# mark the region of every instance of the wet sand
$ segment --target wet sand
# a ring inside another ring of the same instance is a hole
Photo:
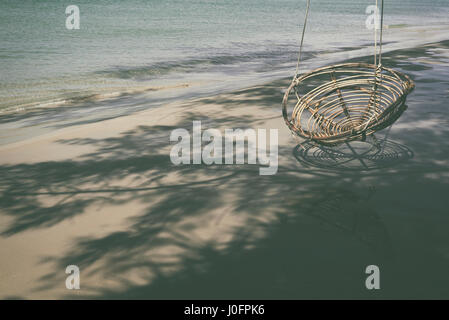
[[[384,142],[382,152],[335,159],[329,156],[329,150],[310,147],[300,148],[283,122],[280,106],[289,79],[211,97],[171,103],[162,107],[112,119],[67,127],[0,147],[0,298],[66,298],[206,298],[252,299],[340,298],[449,298],[449,221],[447,196],[449,177],[448,143],[449,45],[448,41],[390,53],[384,56],[384,64],[411,75],[417,87],[407,100],[408,108],[387,134],[387,129],[377,134],[378,139]],[[203,129],[214,128],[222,130],[230,128],[279,129],[279,167],[276,176],[259,176],[259,165],[173,165],[170,160],[170,132],[178,127],[192,131],[193,120],[201,120]],[[365,288],[365,267],[372,264],[379,265],[381,272],[381,290],[370,291]],[[79,266],[81,273],[81,290],[65,289],[65,267],[73,264]]]

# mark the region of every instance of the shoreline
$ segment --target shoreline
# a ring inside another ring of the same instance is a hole
[[[60,128],[69,127],[80,123],[99,122],[109,119],[131,115],[148,109],[163,108],[169,103],[181,103],[247,89],[256,86],[268,85],[273,81],[282,81],[287,79],[291,76],[286,76],[285,71],[281,71],[282,74],[271,73],[267,75],[259,75],[254,79],[247,78],[229,79],[218,85],[215,81],[208,85],[204,79],[199,82],[181,83],[164,86],[146,86],[138,90],[130,89],[119,93],[117,92],[105,95],[90,95],[83,98],[70,99],[74,103],[42,108],[37,107],[18,112],[6,112],[0,113],[0,146],[6,145],[25,140],[35,136],[49,133]],[[360,47],[355,50],[333,53],[329,56],[325,53],[317,53],[315,58],[305,60],[301,65],[301,73],[306,72],[322,65],[322,59],[326,59],[328,64],[337,63],[354,60],[369,60],[369,55],[372,48]],[[401,50],[411,50],[415,48],[447,41],[431,42],[429,38],[425,43],[416,47],[395,49],[395,42],[384,47],[384,54]],[[437,32],[433,37],[447,37]],[[353,57],[353,52],[360,52]],[[253,83],[248,87],[248,82]]]
[[[78,105],[82,106],[83,100],[87,106],[107,101],[115,102],[110,98],[133,94],[143,94],[149,91],[165,90],[180,87],[190,87],[195,88],[213,80],[208,74],[195,74],[196,80],[188,81],[188,73],[172,74],[168,77],[162,77],[153,81],[145,81],[145,85],[137,81],[132,81],[127,87],[126,83],[122,83],[122,87],[113,89],[105,87],[97,92],[91,92],[87,90],[83,93],[76,94],[72,91],[69,95],[38,102],[33,102],[0,108],[0,117],[18,113],[26,113],[53,108],[62,108]],[[296,52],[293,52],[292,58],[281,63],[266,73],[253,70],[246,70],[246,74],[227,75],[225,70],[218,69],[208,71],[220,75],[230,77],[225,82],[232,83],[224,86],[199,88],[197,92],[193,91],[190,96],[200,95],[202,96],[219,94],[241,89],[251,86],[260,85],[273,79],[278,80],[289,76],[293,72]],[[323,59],[327,60],[327,64],[332,64],[355,58],[361,58],[372,54],[372,45],[365,46],[370,40],[364,41],[360,39],[354,43],[348,43],[343,46],[330,44],[331,51],[321,51],[313,45],[306,44],[305,54],[313,56],[303,62],[306,70],[310,70],[321,66]],[[389,41],[385,42],[383,49],[385,53],[392,51],[411,48],[437,42],[448,40],[444,27],[435,25],[430,27],[416,26],[400,27],[409,36],[401,38],[396,35],[390,37]],[[185,63],[189,66],[188,61],[167,61],[166,64],[173,64],[174,68]],[[152,68],[157,66],[133,67],[143,72],[146,68],[150,72]],[[89,74],[81,74],[79,81],[89,79]],[[92,71],[91,74],[102,74],[108,71]],[[99,78],[89,80],[94,81],[93,86],[99,81],[105,81]],[[214,60],[214,56],[202,58],[206,62],[210,59]],[[193,58],[191,62],[198,63],[201,58]],[[120,68],[116,70],[112,67],[111,72],[121,73]],[[236,68],[240,68],[246,64],[243,60]],[[184,99],[182,92],[176,100]],[[247,75],[256,72],[256,76],[247,77]],[[172,81],[179,76],[181,81]],[[272,59],[279,59],[273,55]],[[228,58],[237,58],[230,55]],[[146,97],[152,101],[151,96]]]

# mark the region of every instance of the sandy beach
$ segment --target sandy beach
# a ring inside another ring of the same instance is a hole
[[[320,298],[449,298],[449,242],[447,200],[449,177],[448,145],[449,41],[408,49],[393,51],[385,55],[383,64],[408,74],[416,82],[416,89],[407,99],[408,108],[390,130],[378,133],[377,138],[383,142],[383,152],[374,156],[361,156],[337,161],[318,148],[310,146],[300,147],[285,125],[281,113],[281,101],[290,79],[278,80],[258,86],[198,99],[171,102],[159,107],[109,119],[66,126],[34,136],[32,125],[28,130],[28,138],[0,146],[0,299],[146,298],[159,299]],[[269,176],[259,176],[259,165],[174,165],[170,160],[170,133],[179,127],[192,132],[192,121],[202,121],[203,129],[214,128],[222,131],[230,128],[279,129],[279,164],[277,174]],[[364,286],[364,268],[371,263],[382,268],[382,291],[367,291]],[[81,273],[81,290],[66,290],[67,265],[78,265]]]

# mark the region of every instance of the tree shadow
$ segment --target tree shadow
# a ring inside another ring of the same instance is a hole
[[[273,176],[259,176],[259,166],[242,165],[222,166],[191,165],[175,166],[169,161],[169,133],[176,128],[191,129],[192,120],[202,120],[203,128],[247,126],[261,119],[247,117],[243,120],[222,113],[210,119],[202,114],[188,113],[181,122],[173,126],[141,126],[115,137],[60,140],[61,144],[95,146],[95,151],[82,155],[74,160],[2,166],[0,172],[3,178],[1,201],[3,212],[14,219],[1,233],[6,238],[30,230],[46,228],[83,214],[91,208],[106,205],[120,205],[135,201],[142,203],[147,207],[142,213],[127,219],[128,228],[97,237],[79,237],[66,256],[42,257],[42,263],[52,265],[51,270],[64,270],[68,264],[77,264],[88,277],[112,278],[118,282],[116,291],[83,282],[83,289],[89,292],[86,296],[99,298],[114,297],[228,297],[241,285],[241,297],[249,297],[257,292],[259,276],[264,276],[265,290],[260,291],[260,297],[286,297],[294,291],[293,287],[281,289],[282,285],[294,270],[279,271],[276,261],[281,247],[286,246],[286,250],[295,250],[296,242],[301,242],[300,248],[304,249],[304,239],[291,238],[292,244],[284,243],[286,237],[292,237],[293,228],[316,230],[332,237],[336,234],[350,242],[355,240],[363,247],[380,256],[389,256],[388,234],[374,211],[356,214],[354,208],[369,197],[370,190],[361,193],[351,191],[338,182],[338,175],[310,173],[289,162],[280,166],[278,174]],[[43,276],[37,291],[50,289],[62,281],[64,274],[52,272]],[[140,274],[146,274],[147,285],[141,286],[126,278],[136,270]],[[198,277],[203,280],[191,294],[189,282]],[[220,290],[210,293],[210,278],[214,278]],[[376,225],[367,230],[361,220],[376,221]],[[280,146],[279,154],[290,154],[288,147]],[[209,232],[224,233],[217,238],[204,235]],[[270,278],[268,268],[274,268],[278,276]],[[259,273],[254,270],[263,260],[265,265]],[[169,289],[173,284],[181,288],[174,293]],[[116,182],[127,178],[128,187]],[[247,282],[241,282],[241,277],[249,277]],[[302,177],[306,186],[297,183]],[[241,263],[246,264],[237,271],[237,265]],[[326,186],[331,180],[335,183],[332,187]],[[236,271],[227,275],[231,267]]]
[[[437,193],[447,189],[447,153],[442,150],[447,141],[430,128],[415,129],[413,137],[392,131],[392,140],[387,140],[382,153],[369,154],[368,170],[350,164],[340,155],[314,147],[292,154],[293,141],[280,143],[278,174],[271,176],[259,176],[259,166],[245,165],[173,165],[170,160],[170,132],[177,127],[191,130],[192,120],[201,120],[204,128],[256,128],[264,122],[277,118],[271,111],[280,104],[287,79],[266,87],[262,86],[215,98],[196,101],[195,106],[205,107],[212,103],[224,106],[221,112],[186,112],[179,122],[169,126],[158,125],[140,126],[114,137],[59,140],[60,144],[79,146],[87,145],[95,149],[71,160],[0,166],[1,211],[12,219],[2,230],[1,237],[10,237],[34,230],[43,229],[85,214],[106,205],[115,207],[137,201],[144,208],[124,220],[122,229],[95,235],[77,237],[63,255],[41,257],[41,263],[51,270],[40,279],[36,293],[62,286],[65,282],[65,267],[73,263],[81,268],[81,295],[68,292],[62,298],[182,298],[186,299],[206,298],[251,299],[418,297],[425,291],[434,297],[447,296],[447,281],[439,281],[449,265],[443,253],[448,250],[447,215],[441,198],[432,201]],[[373,263],[381,266],[388,286],[376,294],[364,288],[365,267]],[[413,127],[418,116],[412,112],[410,117],[401,117],[397,123]],[[254,106],[242,115],[231,115],[230,110]],[[407,111],[420,109],[412,100]],[[424,217],[420,213],[421,208],[433,211]],[[276,124],[283,125],[279,108]],[[416,95],[422,94],[417,86]]]

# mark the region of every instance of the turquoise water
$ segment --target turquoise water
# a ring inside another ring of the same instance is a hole
[[[230,87],[262,79],[289,75],[293,73],[305,7],[305,0],[223,0],[219,1],[203,0],[136,0],[128,1],[108,0],[92,1],[82,0],[74,1],[0,0],[0,110],[7,111],[25,110],[32,107],[71,102],[76,98],[94,97],[98,98],[129,92],[146,92],[150,89],[183,86],[199,87],[205,83],[212,87]],[[375,1],[350,1],[312,0],[311,11],[305,47],[305,59],[317,58],[317,53],[326,52],[330,62],[332,54],[372,45],[372,32],[365,27],[366,7]],[[431,40],[412,28],[436,29],[432,36],[445,34],[449,28],[449,0],[424,1],[410,0],[399,1],[386,1],[386,41],[393,43]],[[80,9],[80,30],[68,30],[65,26],[65,7],[75,3]],[[336,55],[335,59],[349,57]]]

